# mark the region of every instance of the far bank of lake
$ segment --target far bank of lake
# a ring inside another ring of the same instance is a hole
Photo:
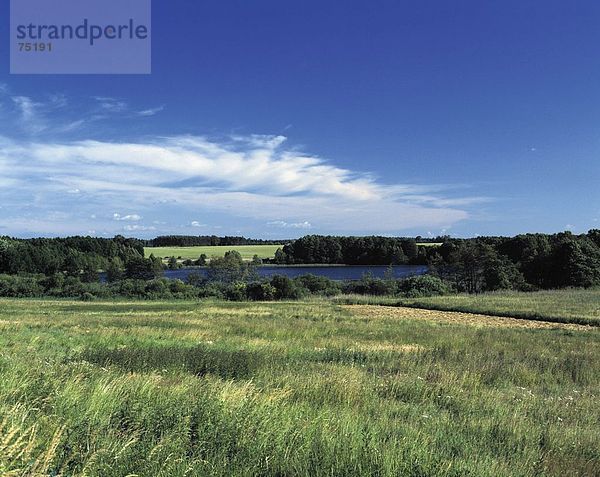
[[[383,279],[390,267],[388,266],[366,265],[294,265],[289,266],[281,265],[265,265],[257,267],[257,273],[262,277],[270,277],[276,275],[282,275],[292,278],[309,274],[326,277],[332,280],[359,280],[366,274],[370,274],[374,277]],[[391,267],[394,278],[404,278],[416,275],[422,275],[428,272],[428,267],[423,265],[399,265]],[[178,279],[185,281],[191,273],[198,273],[205,276],[208,269],[201,267],[195,268],[185,268],[174,270],[164,270],[164,277],[170,279]]]

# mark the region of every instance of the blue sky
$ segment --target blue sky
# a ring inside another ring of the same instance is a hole
[[[411,235],[512,235],[524,232],[586,231],[600,226],[600,3],[591,1],[418,2],[390,1],[157,1],[153,2],[152,75],[8,75],[8,1],[0,4],[0,222],[0,234],[19,236],[90,234],[107,237],[118,233],[145,238],[165,234],[232,234],[268,238],[296,237],[307,233]]]

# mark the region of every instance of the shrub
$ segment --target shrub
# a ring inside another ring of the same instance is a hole
[[[298,286],[307,290],[312,294],[328,296],[333,296],[341,293],[341,288],[338,282],[336,282],[325,277],[316,276],[311,274],[303,275],[294,279],[294,281]]]
[[[344,293],[367,295],[383,296],[386,295],[395,295],[397,292],[397,282],[393,280],[383,280],[378,278],[374,278],[371,274],[365,274],[361,280],[356,282],[347,282],[344,288]]]
[[[288,277],[280,275],[276,275],[272,277],[270,284],[275,290],[275,299],[297,299],[301,298],[307,294],[307,290],[296,285],[297,284]]]
[[[37,277],[4,275],[0,275],[0,295],[8,297],[38,297],[44,295],[44,290]]]
[[[147,282],[145,287],[145,291],[144,295],[149,298],[170,298],[172,297],[169,286],[169,281],[166,279],[157,279]]]
[[[246,282],[236,282],[227,286],[226,290],[225,295],[228,300],[235,301],[244,301],[246,298]]]
[[[254,282],[247,285],[246,290],[246,294],[248,299],[256,301],[270,301],[275,298],[276,290],[270,283],[266,282]]]
[[[83,301],[88,302],[95,300],[96,298],[92,293],[88,292],[84,292],[81,296],[81,298],[79,298]]]
[[[450,292],[450,287],[446,282],[437,277],[430,275],[423,275],[421,276],[414,276],[401,281],[399,288],[401,293],[407,297],[421,297],[443,295]]]

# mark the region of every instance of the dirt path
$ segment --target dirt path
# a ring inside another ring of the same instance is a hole
[[[583,331],[588,331],[593,329],[593,327],[581,325],[538,321],[503,317],[468,313],[447,311],[428,310],[418,308],[372,305],[344,305],[343,308],[361,317],[374,319],[381,318],[414,319],[420,319],[445,323],[477,326],[482,327],[503,327],[518,328],[541,329],[563,329]]]

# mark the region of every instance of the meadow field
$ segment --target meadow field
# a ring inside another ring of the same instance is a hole
[[[572,289],[552,290],[533,292],[524,292],[504,291],[470,295],[464,294],[401,300],[404,305],[429,309],[477,313],[550,321],[579,323],[600,326],[600,289]]]
[[[239,252],[244,260],[251,260],[256,254],[260,258],[273,258],[277,249],[282,245],[238,245],[234,246],[204,246],[182,247],[145,247],[145,256],[149,257],[151,253],[160,258],[165,258],[173,256],[177,258],[196,260],[204,253],[208,258],[215,257],[221,257],[228,251],[234,250]]]
[[[266,303],[114,301],[86,302],[0,299],[0,475],[129,476],[511,476],[595,476],[600,474],[600,407],[600,329],[572,324],[547,323],[383,306],[341,306],[324,301]]]
[[[390,296],[345,295],[334,297],[331,301],[337,304],[362,304],[396,306],[405,306],[424,309],[470,313],[563,323],[573,323],[592,326],[600,326],[600,289],[568,289],[531,292],[502,291],[477,294],[461,294],[416,298],[401,298]]]

